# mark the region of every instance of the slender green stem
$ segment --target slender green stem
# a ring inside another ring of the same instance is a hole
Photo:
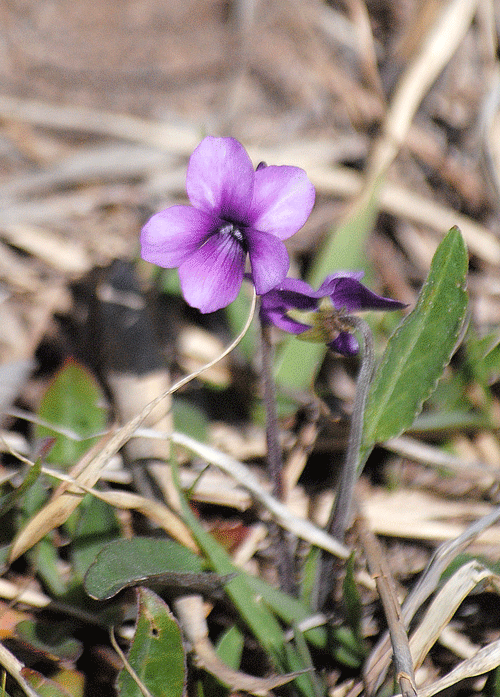
[[[373,339],[370,327],[365,321],[357,317],[350,316],[341,318],[359,333],[361,340],[361,348],[362,358],[356,384],[356,393],[354,403],[345,462],[341,474],[334,505],[327,527],[327,532],[342,543],[347,530],[352,521],[353,501],[355,486],[359,473],[359,459],[362,437],[365,405],[374,370],[374,360]],[[312,605],[317,609],[322,609],[334,585],[335,570],[338,562],[333,556],[322,553],[317,572],[315,594]]]
[[[365,407],[374,367],[374,354],[372,333],[370,327],[363,319],[356,317],[349,317],[349,323],[352,323],[353,328],[357,329],[362,340],[361,348],[362,352],[362,360],[356,384],[356,391],[351,420],[346,457],[342,470],[334,507],[326,530],[339,541],[343,541],[346,532],[351,522],[353,497],[355,485],[359,474],[359,457],[362,440]]]

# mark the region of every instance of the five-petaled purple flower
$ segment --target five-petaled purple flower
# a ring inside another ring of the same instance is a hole
[[[307,283],[299,279],[286,278],[276,287],[261,297],[260,320],[265,324],[273,324],[286,331],[298,335],[313,329],[311,325],[302,322],[294,316],[294,309],[303,312],[315,312],[319,315],[318,322],[322,323],[328,346],[337,352],[347,356],[356,354],[359,349],[358,341],[349,330],[348,322],[343,322],[342,317],[353,311],[364,310],[396,310],[405,307],[403,303],[377,295],[360,282],[364,272],[340,272],[327,276],[316,292]],[[333,306],[332,311],[321,314],[320,299],[329,297]],[[331,339],[330,330],[337,335]]]
[[[187,171],[186,190],[192,206],[175,205],[154,215],[143,228],[141,239],[141,257],[164,268],[178,267],[182,291],[187,302],[205,313],[225,307],[235,299],[241,287],[247,255],[250,259],[252,280],[257,294],[264,294],[283,281],[289,268],[289,257],[283,241],[298,231],[308,218],[314,203],[315,192],[303,169],[290,166],[258,166],[256,172],[243,146],[233,138],[206,137],[191,155]]]

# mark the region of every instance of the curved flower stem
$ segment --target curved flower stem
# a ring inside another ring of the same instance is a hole
[[[374,370],[374,360],[373,337],[369,324],[359,317],[350,316],[341,318],[359,333],[361,340],[362,360],[356,383],[356,392],[351,420],[346,457],[339,482],[334,506],[326,529],[328,533],[341,542],[344,541],[345,533],[351,523],[354,491],[359,472],[359,461],[366,401]],[[317,573],[315,609],[322,609],[334,584],[334,574],[337,561],[333,556],[322,554]]]
[[[373,335],[370,328],[366,321],[358,317],[349,317],[348,321],[360,334],[362,341],[362,360],[356,384],[356,390],[345,462],[343,467],[333,510],[326,530],[338,540],[343,541],[347,529],[351,521],[353,493],[359,472],[359,459],[364,419],[364,413],[367,397],[373,374],[374,362]]]
[[[264,392],[264,400],[266,415],[266,433],[268,470],[273,485],[272,494],[279,502],[283,500],[283,490],[282,475],[283,465],[281,445],[279,439],[279,433],[276,402],[276,388],[273,375],[274,351],[271,338],[271,326],[261,321],[262,373]],[[281,589],[286,592],[293,593],[294,587],[293,561],[284,530],[280,526],[275,526],[276,549],[278,574]]]

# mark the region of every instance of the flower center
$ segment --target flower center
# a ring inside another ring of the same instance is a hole
[[[217,233],[223,235],[228,235],[238,242],[245,252],[249,251],[248,250],[246,239],[244,232],[236,225],[230,222],[225,222],[218,228]]]

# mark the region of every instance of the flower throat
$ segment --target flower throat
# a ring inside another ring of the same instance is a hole
[[[240,228],[233,223],[229,222],[225,222],[217,229],[217,233],[223,235],[229,235],[238,242],[246,254],[248,251],[248,247],[246,239],[244,234]]]

